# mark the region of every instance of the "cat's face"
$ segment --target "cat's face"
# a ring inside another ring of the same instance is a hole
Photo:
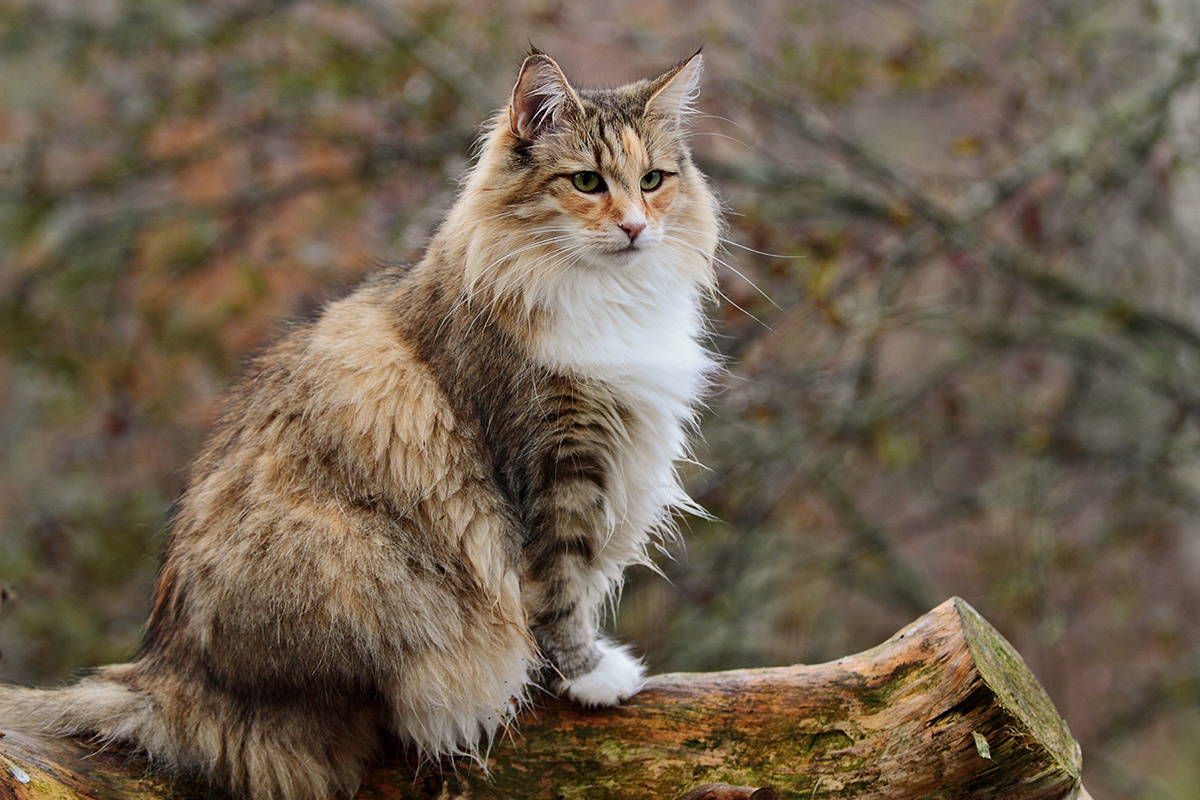
[[[552,228],[562,233],[584,264],[626,263],[662,245],[668,233],[672,212],[681,190],[681,165],[678,152],[637,120],[605,119],[597,109],[585,124],[586,135],[572,135],[550,154],[544,191],[536,205],[536,212]]]
[[[703,181],[692,167],[687,153],[682,122],[697,88],[701,67],[699,55],[655,80],[611,90],[575,91],[568,83],[555,63],[543,54],[528,57],[514,90],[508,113],[508,127],[517,161],[525,159],[538,188],[513,210],[551,235],[581,264],[603,267],[627,263],[656,249],[682,232],[673,229],[687,224],[687,196],[703,190]]]
[[[711,284],[711,258],[717,239],[717,206],[706,182],[692,162],[687,145],[686,119],[699,82],[702,61],[698,54],[660,77],[609,90],[575,90],[548,56],[536,52],[525,60],[509,105],[490,136],[471,188],[479,195],[478,215],[488,220],[489,241],[501,241],[507,232],[520,234],[521,248],[491,254],[477,266],[471,281],[511,284],[553,283],[556,278],[569,279],[580,270],[623,271],[661,267],[689,272],[688,280],[701,285]]]

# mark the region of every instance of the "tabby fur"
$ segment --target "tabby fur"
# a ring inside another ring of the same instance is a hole
[[[714,362],[703,347],[702,301],[712,291],[719,205],[688,153],[687,120],[702,68],[699,54],[658,77],[613,90],[576,90],[550,57],[534,50],[525,60],[509,104],[491,123],[475,166],[420,264],[386,269],[282,338],[252,364],[191,471],[169,535],[144,642],[132,663],[103,667],[76,684],[55,690],[0,688],[0,726],[130,743],[163,768],[197,774],[250,800],[306,800],[351,795],[390,731],[431,757],[480,754],[523,705],[532,680],[587,706],[617,705],[640,688],[643,665],[600,633],[600,613],[630,564],[649,562],[647,547],[670,535],[676,510],[694,509],[675,472]],[[602,190],[584,192],[575,183],[583,173],[602,178]]]

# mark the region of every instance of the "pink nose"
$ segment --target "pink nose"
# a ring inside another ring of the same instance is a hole
[[[646,225],[645,223],[637,222],[632,223],[624,223],[619,226],[626,234],[631,242],[635,240],[641,232],[645,229]]]

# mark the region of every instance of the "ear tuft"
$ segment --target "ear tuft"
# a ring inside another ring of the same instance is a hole
[[[689,59],[679,64],[652,82],[649,98],[646,105],[647,111],[681,123],[687,116],[695,111],[695,103],[699,95],[700,78],[703,71],[703,58],[699,51]]]
[[[560,127],[568,118],[582,108],[578,97],[570,86],[558,65],[547,55],[531,48],[530,54],[526,57],[513,90],[509,108],[509,122],[512,133],[523,143],[530,143],[539,137]]]

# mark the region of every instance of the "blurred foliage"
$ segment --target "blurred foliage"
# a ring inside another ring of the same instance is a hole
[[[1200,94],[1197,13],[1186,0],[986,0],[974,3],[615,0],[602,8],[551,0],[455,2],[184,0],[0,0],[0,585],[11,590],[0,623],[4,679],[52,683],[87,665],[123,659],[136,645],[172,500],[239,364],[290,319],[304,316],[384,260],[413,260],[453,194],[481,122],[504,102],[528,41],[552,53],[583,83],[614,83],[652,73],[703,44],[708,66],[695,149],[731,210],[713,344],[729,359],[727,386],[712,402],[690,487],[721,522],[687,521],[687,549],[663,565],[670,582],[639,571],[626,587],[618,626],[659,669],[705,669],[831,659],[875,644],[952,593],[966,597],[1012,640],[1042,680],[1085,748],[1087,784],[1095,797],[1193,798],[1200,741],[1200,537]]]

